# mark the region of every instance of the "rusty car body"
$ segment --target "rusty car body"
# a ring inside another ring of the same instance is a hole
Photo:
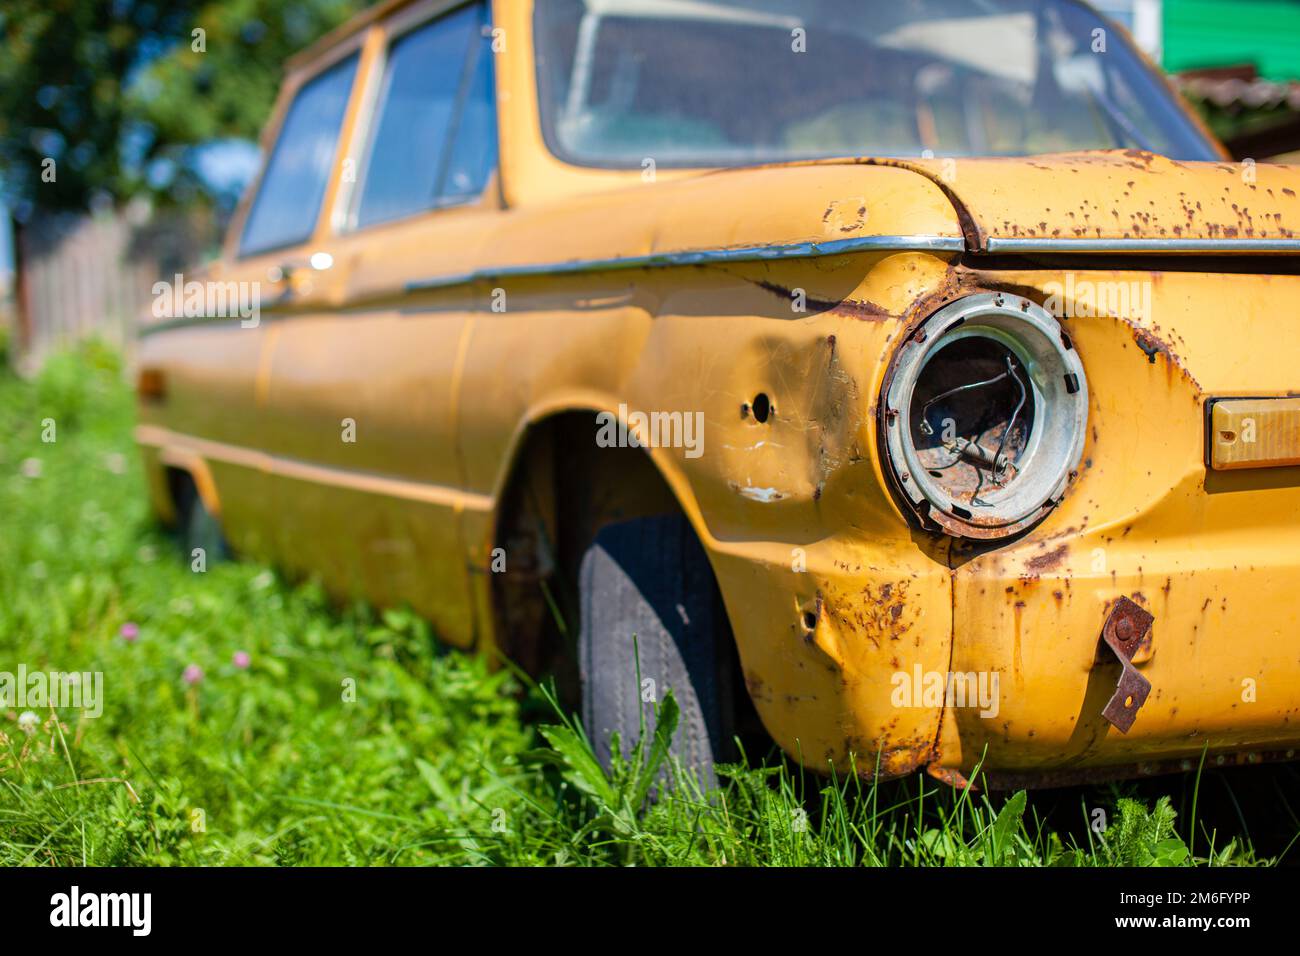
[[[1036,784],[1292,757],[1300,740],[1300,268],[1300,174],[1288,167],[1231,162],[1117,28],[1070,0],[1006,0],[997,56],[953,52],[932,38],[957,33],[984,47],[962,0],[911,0],[874,13],[859,38],[890,54],[934,57],[875,118],[904,111],[905,146],[836,139],[849,114],[832,112],[768,152],[711,129],[693,154],[679,133],[606,120],[584,101],[669,74],[653,56],[666,37],[709,44],[675,61],[699,102],[710,100],[710,33],[742,20],[756,50],[779,33],[782,54],[820,58],[861,4],[776,2],[389,0],[294,59],[263,145],[272,159],[300,98],[340,72],[337,117],[319,195],[298,204],[302,230],[265,248],[247,242],[269,174],[251,187],[207,282],[262,284],[261,321],[210,315],[165,317],[142,332],[138,432],[157,514],[176,522],[187,493],[216,518],[233,549],[321,579],[334,593],[417,608],[453,646],[499,650],[535,670],[556,659],[555,597],[598,527],[629,516],[673,512],[687,518],[717,578],[749,698],[770,737],[804,765],[892,777],[922,769],[959,783],[980,766],[993,785]],[[367,221],[361,196],[375,155],[390,50],[422,23],[472,15],[467,87],[486,75],[489,142],[480,182],[411,214]],[[1133,84],[1168,115],[1110,114],[1097,127],[1115,135],[983,131],[950,148],[957,122],[926,98],[949,81],[988,93],[961,121],[1017,112],[989,104],[1019,69],[1036,77],[1018,110],[1033,115],[1044,83],[1110,111]],[[645,440],[598,448],[593,416],[604,412],[638,435],[629,409],[703,413],[702,454]],[[953,690],[998,674],[996,706],[964,706]],[[776,80],[755,111],[790,131]],[[1031,50],[1007,53],[1007,23],[1027,32]],[[746,74],[751,85],[785,70],[771,61]],[[1047,29],[1064,66],[1045,59]]]

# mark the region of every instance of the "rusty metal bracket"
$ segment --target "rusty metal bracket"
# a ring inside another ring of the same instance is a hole
[[[1152,615],[1127,597],[1120,597],[1110,611],[1102,630],[1102,640],[1114,653],[1122,666],[1122,673],[1115,692],[1103,711],[1103,716],[1120,731],[1126,734],[1134,722],[1138,711],[1147,699],[1152,685],[1135,667],[1132,661],[1155,619]]]

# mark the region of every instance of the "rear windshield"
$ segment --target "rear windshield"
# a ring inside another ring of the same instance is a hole
[[[536,0],[535,26],[541,112],[547,143],[558,156],[577,164],[616,167],[644,165],[644,159],[675,166],[718,166],[833,156],[1020,155],[1086,149],[1139,148],[1185,160],[1218,160],[1217,152],[1114,25],[1072,0],[579,0]]]

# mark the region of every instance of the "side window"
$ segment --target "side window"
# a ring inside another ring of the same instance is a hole
[[[309,238],[318,216],[337,148],[343,119],[357,66],[357,58],[354,54],[310,81],[300,89],[289,109],[272,152],[241,237],[240,255],[250,255],[304,242]]]
[[[488,178],[496,165],[496,114],[493,75],[493,55],[490,31],[484,36],[480,30],[480,38],[471,48],[466,73],[466,88],[462,98],[462,106],[452,133],[439,193],[440,201],[447,202],[471,199],[480,195],[486,187]]]
[[[496,153],[490,41],[484,34],[484,4],[466,6],[397,38],[390,48],[354,222],[358,228],[424,211],[445,203],[463,201],[480,194],[495,163]]]

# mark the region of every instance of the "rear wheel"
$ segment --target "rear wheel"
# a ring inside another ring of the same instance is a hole
[[[715,783],[714,763],[732,758],[733,644],[710,564],[689,523],[682,516],[668,515],[634,519],[603,527],[582,558],[579,576],[579,651],[584,721],[601,762],[608,768],[612,751],[610,734],[618,732],[625,756],[636,742],[643,714],[648,738],[655,729],[655,705],[670,688],[682,712],[671,752],[707,786]]]
[[[200,556],[197,552],[201,550],[205,565],[225,560],[231,556],[218,519],[207,507],[198,493],[193,481],[187,474],[178,478],[174,489],[178,519],[178,538],[185,558],[193,563]]]

